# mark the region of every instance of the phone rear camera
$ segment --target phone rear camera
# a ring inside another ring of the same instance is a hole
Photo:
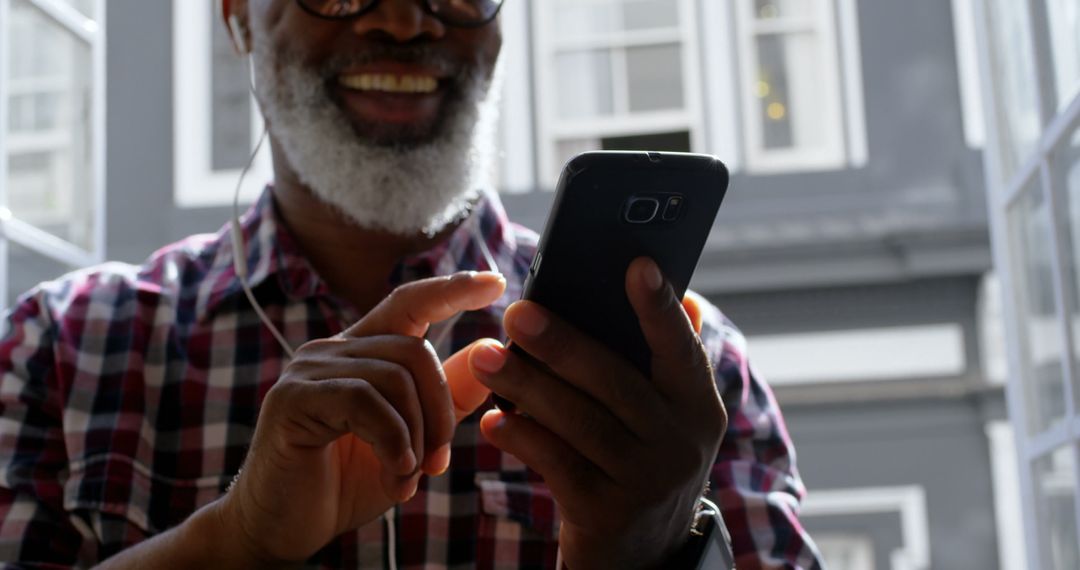
[[[635,224],[645,224],[651,222],[656,216],[659,210],[659,201],[654,198],[632,198],[626,210],[626,221]]]
[[[662,216],[663,221],[669,222],[674,221],[678,218],[684,200],[682,196],[671,196],[667,201]]]

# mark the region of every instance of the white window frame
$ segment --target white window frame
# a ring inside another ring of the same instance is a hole
[[[866,165],[868,158],[858,18],[855,0],[820,0],[812,18],[805,21],[788,20],[764,21],[756,19],[752,11],[752,0],[735,0],[733,4],[739,75],[738,90],[742,119],[741,142],[746,171],[757,174],[767,174],[798,171],[833,170]],[[826,106],[821,111],[825,117],[825,143],[816,148],[765,149],[759,117],[758,101],[752,90],[757,83],[755,71],[757,64],[756,36],[769,33],[794,33],[811,32],[818,36],[821,49],[819,56]]]
[[[91,95],[89,128],[91,133],[88,164],[92,178],[91,182],[93,217],[93,232],[89,249],[77,246],[50,234],[16,217],[7,206],[8,154],[10,142],[5,134],[9,121],[9,56],[11,48],[6,39],[11,35],[3,32],[10,24],[11,0],[0,0],[0,127],[3,131],[0,135],[0,310],[4,309],[8,295],[8,276],[10,269],[10,243],[15,243],[44,257],[72,267],[80,267],[102,262],[105,258],[105,158],[106,154],[105,115],[106,111],[105,50],[105,0],[96,0],[92,17],[87,17],[62,0],[21,0],[51,20],[63,30],[91,50]]]
[[[1056,86],[1050,82],[1052,63],[1045,32],[1046,14],[1042,0],[1023,0],[1031,32],[1041,134],[1035,149],[1015,173],[1006,180],[1003,157],[1001,114],[993,57],[994,37],[990,22],[988,0],[966,0],[973,3],[979,49],[987,140],[984,162],[989,194],[989,208],[994,261],[1002,284],[1009,376],[1006,388],[1010,421],[1013,425],[1018,459],[1027,568],[1048,568],[1050,561],[1043,560],[1039,507],[1034,476],[1036,463],[1056,450],[1067,447],[1071,452],[1074,465],[1080,466],[1080,415],[1073,392],[1077,387],[1078,374],[1070,350],[1074,343],[1070,317],[1076,310],[1066,292],[1066,261],[1063,243],[1068,237],[1062,196],[1050,162],[1056,151],[1080,125],[1080,93],[1066,106],[1058,106],[1056,99]],[[1052,272],[1058,334],[1065,348],[1063,364],[1065,416],[1063,421],[1037,434],[1029,434],[1027,391],[1023,374],[1023,354],[1019,332],[1022,325],[1016,295],[1016,274],[1023,269],[1017,262],[1010,247],[1010,226],[1007,214],[1033,183],[1041,191],[1048,204],[1046,222],[1050,229]],[[1080,468],[1072,481],[1077,521],[1080,522]]]
[[[211,72],[212,46],[210,40],[214,25],[222,25],[212,3],[206,0],[172,0],[173,10],[173,114],[174,136],[174,202],[180,208],[212,207],[230,204],[243,168],[216,170],[212,166],[212,95]],[[272,179],[273,172],[269,144],[262,148],[241,188],[241,201],[252,202]],[[250,147],[252,151],[264,128],[264,122],[253,96],[251,102],[251,127]]]
[[[808,494],[800,510],[800,515],[804,517],[897,513],[900,517],[903,546],[890,554],[891,570],[930,570],[930,536],[926,492],[922,485],[906,485],[904,486],[849,488],[816,490]]]
[[[681,17],[678,29],[619,32],[588,38],[555,40],[549,1],[532,1],[535,39],[538,113],[537,136],[541,184],[553,190],[561,167],[555,154],[558,141],[641,135],[680,131],[689,132],[691,151],[701,152],[705,146],[705,122],[703,108],[701,58],[697,27],[698,5],[694,0],[677,0]],[[562,80],[557,72],[555,58],[558,53],[592,47],[599,48],[679,44],[682,50],[682,67],[684,106],[683,110],[630,113],[619,108],[620,90],[626,85],[619,77],[621,67],[617,60],[613,61],[616,110],[611,116],[588,119],[559,120],[557,99],[552,88]]]

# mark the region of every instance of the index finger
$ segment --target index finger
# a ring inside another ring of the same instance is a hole
[[[402,285],[395,289],[362,319],[344,332],[345,336],[359,337],[388,334],[395,334],[419,337],[425,334],[430,324],[447,319],[460,312],[484,308],[499,298],[505,289],[506,281],[501,274],[489,272],[459,272],[450,276],[430,278]]]

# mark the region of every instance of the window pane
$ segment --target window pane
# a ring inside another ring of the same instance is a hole
[[[819,0],[752,0],[754,3],[754,13],[756,18],[761,19],[772,19],[781,18],[785,19],[794,18],[802,19],[806,18],[813,17],[813,12]]]
[[[1042,563],[1055,570],[1074,570],[1080,567],[1080,554],[1077,543],[1076,498],[1076,468],[1073,448],[1070,446],[1061,448],[1034,463],[1034,481],[1036,488],[1039,515],[1038,520]]]
[[[61,0],[65,3],[69,4],[86,17],[91,19],[95,16],[94,12],[96,0]]]
[[[1063,220],[1068,237],[1063,245],[1066,264],[1065,272],[1068,283],[1068,292],[1071,299],[1071,310],[1070,323],[1073,339],[1073,345],[1071,351],[1076,370],[1080,370],[1080,130],[1050,157],[1057,194],[1061,196],[1064,202]],[[1080,409],[1080,378],[1074,378],[1073,394],[1076,402],[1076,409]]]
[[[561,54],[556,58],[559,118],[581,118],[611,115],[614,107],[611,67],[611,53],[607,50],[594,50]]]
[[[684,105],[684,91],[681,54],[681,45],[666,45],[630,48],[626,50],[630,111],[633,112],[672,109],[681,109]]]
[[[598,139],[569,139],[556,142],[556,154],[554,163],[560,171],[565,163],[575,156],[584,152],[601,149],[600,142]],[[553,172],[553,180],[558,177],[559,172]]]
[[[821,147],[826,141],[826,126],[821,110],[826,103],[824,89],[821,79],[823,75],[822,63],[816,55],[822,53],[815,34],[772,34],[759,36],[756,41],[758,70],[757,83],[751,86],[757,101],[758,119],[762,133],[762,142],[765,149],[804,148]]]
[[[1037,180],[1028,187],[1009,213],[1009,218],[1015,285],[1015,298],[1019,319],[1019,332],[1022,355],[1022,380],[1026,387],[1029,430],[1036,434],[1061,421],[1065,412],[1064,384],[1062,363],[1063,347],[1057,315],[1051,260],[1051,239],[1048,207]]]
[[[214,21],[211,26],[212,31],[211,118],[211,169],[216,170],[241,170],[248,162],[252,148],[252,114],[248,70],[244,59],[236,54],[225,27]],[[208,0],[215,8],[206,11],[207,17],[216,18],[218,0]]]
[[[678,27],[679,22],[679,0],[623,0],[623,25],[625,30],[635,30]]]
[[[558,0],[553,2],[549,0],[546,4],[551,7],[555,25],[552,31],[559,39],[589,37],[626,31],[672,28],[678,27],[679,21],[678,0]]]
[[[11,117],[6,127],[9,164],[7,206],[16,217],[86,249],[92,249],[94,230],[93,167],[90,150],[91,81],[92,59],[89,47],[23,0],[17,0],[11,4],[12,38],[18,40],[11,43],[9,92]]]
[[[686,131],[679,132],[643,134],[637,135],[614,137],[608,137],[601,140],[601,150],[651,151],[682,152],[690,152],[690,133]]]
[[[1066,107],[1080,91],[1080,3],[1076,0],[1046,0],[1052,50],[1057,87],[1057,97],[1059,110]]]
[[[1038,83],[1034,67],[1031,35],[1026,2],[1014,0],[988,0],[988,13],[991,25],[993,80],[998,102],[996,114],[1000,123],[1001,154],[1002,174],[1007,179],[1011,178],[1017,168],[1033,151],[1040,134],[1040,121],[1038,109]]]

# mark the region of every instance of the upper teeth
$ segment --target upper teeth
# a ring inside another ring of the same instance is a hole
[[[365,91],[377,91],[393,93],[432,93],[438,88],[438,80],[432,76],[380,74],[366,74],[340,76],[339,81],[342,85],[348,88]]]

